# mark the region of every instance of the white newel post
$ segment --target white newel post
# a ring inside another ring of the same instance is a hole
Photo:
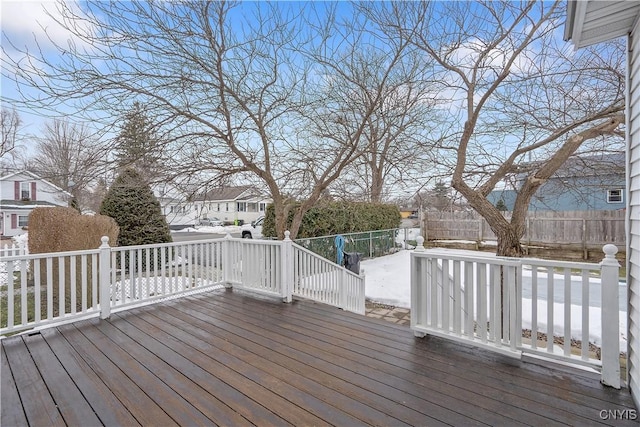
[[[232,236],[228,233],[227,233],[221,246],[222,248],[222,261],[223,269],[222,273],[223,277],[222,278],[225,288],[232,288],[231,279],[231,270],[232,266],[231,253],[231,240]]]
[[[602,320],[602,345],[601,352],[602,364],[601,383],[618,389],[621,387],[620,374],[620,354],[619,339],[620,335],[619,324],[619,287],[618,283],[620,263],[615,259],[615,255],[618,251],[617,246],[608,244],[603,247],[605,257],[600,264],[601,268]]]
[[[106,319],[110,317],[111,293],[110,277],[111,277],[111,249],[108,243],[109,239],[106,235],[101,238],[102,245],[98,248],[100,249],[99,262],[99,270],[100,274],[99,276],[100,290],[99,294],[100,300],[100,319]]]
[[[411,308],[411,326],[424,326],[424,324],[419,324],[419,319],[423,319],[423,312],[427,309],[422,305],[426,303],[426,298],[424,298],[424,285],[423,280],[426,280],[423,276],[425,272],[421,269],[423,261],[412,255],[410,262]],[[414,252],[425,252],[423,236],[417,236],[416,241],[416,247]],[[426,336],[426,333],[414,330],[414,336],[422,338]]]
[[[282,294],[283,302],[289,303],[292,302],[292,298],[294,275],[293,248],[293,243],[290,237],[290,231],[287,230],[283,241],[281,243],[281,262]]]

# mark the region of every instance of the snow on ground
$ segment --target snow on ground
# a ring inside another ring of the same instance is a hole
[[[188,227],[183,229],[177,230],[172,230],[172,233],[179,232],[188,232],[211,233],[217,234],[236,233],[241,233],[241,226],[199,226],[197,227]]]
[[[366,298],[374,301],[399,307],[411,308],[410,271],[410,250],[404,250],[393,254],[373,259],[366,259],[361,262],[361,268],[364,272],[365,278],[365,292]],[[589,307],[590,316],[589,325],[590,335],[589,340],[597,345],[601,344],[602,334],[600,321],[601,315],[601,307]],[[571,305],[571,336],[578,340],[582,340],[582,316],[581,307],[577,305]],[[554,335],[559,336],[564,335],[564,304],[553,303]],[[538,332],[547,332],[547,301],[538,299]],[[531,329],[532,320],[532,300],[524,297],[522,301],[523,317],[523,328]],[[619,317],[621,335],[620,340],[621,351],[626,349],[627,343],[626,339],[627,323],[626,312],[620,310]],[[447,252],[453,255],[477,255],[485,257],[493,255],[491,253],[474,251],[442,248],[441,252]],[[591,301],[599,301],[599,298],[592,298]]]

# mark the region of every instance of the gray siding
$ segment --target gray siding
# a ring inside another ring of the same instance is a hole
[[[636,405],[640,407],[640,26],[637,22],[629,38],[630,48],[629,58],[628,119],[629,139],[627,173],[629,194],[628,198],[629,232],[627,253],[628,257],[629,311],[628,332],[629,383]]]

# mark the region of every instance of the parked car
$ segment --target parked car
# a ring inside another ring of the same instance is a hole
[[[242,232],[242,238],[255,238],[257,239],[262,238],[262,227],[264,219],[264,215],[256,220],[251,222],[251,224],[246,224],[241,227]]]
[[[205,217],[200,219],[197,224],[199,226],[223,226],[224,222],[216,217],[208,218]]]

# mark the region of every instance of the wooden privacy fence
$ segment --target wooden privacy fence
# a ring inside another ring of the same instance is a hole
[[[526,219],[526,230],[521,242],[530,245],[570,245],[579,246],[583,249],[600,247],[605,244],[611,243],[621,247],[625,246],[625,225],[624,210],[614,211],[566,211],[562,212],[548,211],[542,211],[530,212]],[[486,221],[478,214],[474,212],[446,212],[442,213],[426,213],[423,218],[422,225],[422,232],[426,240],[465,240],[477,242],[486,241],[495,241],[496,237]],[[505,217],[510,218],[510,213],[506,212]]]

